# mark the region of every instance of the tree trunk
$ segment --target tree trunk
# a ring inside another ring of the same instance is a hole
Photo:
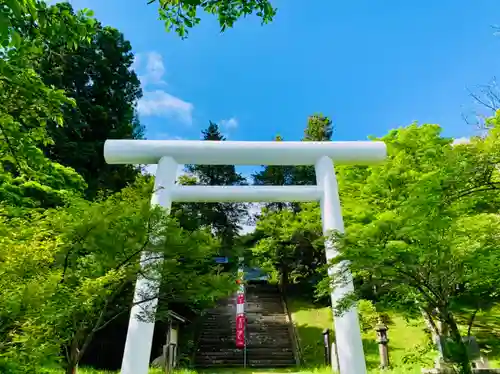
[[[449,329],[451,339],[452,339],[456,346],[456,350],[454,350],[454,355],[453,359],[459,367],[459,374],[472,374],[472,370],[471,363],[469,359],[466,345],[463,341],[454,317],[448,312],[446,312],[445,322],[446,322]]]
[[[67,364],[65,373],[68,374],[77,374],[77,365],[78,363],[72,360],[70,361],[68,361]]]
[[[431,315],[427,310],[420,306],[420,310],[428,329],[430,330],[433,344],[437,344],[439,337],[439,332],[437,327]]]
[[[66,364],[66,368],[65,373],[68,374],[77,374],[77,367],[80,360],[84,352],[79,350],[78,338],[74,337],[69,348],[69,352],[66,356],[67,361]]]

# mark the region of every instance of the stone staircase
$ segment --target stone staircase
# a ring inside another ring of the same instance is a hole
[[[297,362],[291,332],[291,326],[284,311],[281,296],[277,287],[266,283],[254,283],[246,286],[247,341],[246,359],[247,367],[262,368],[287,367],[295,366]],[[235,296],[222,302],[215,308],[208,312],[199,337],[195,360],[195,367],[244,367],[244,351],[235,348],[235,325],[236,301]]]

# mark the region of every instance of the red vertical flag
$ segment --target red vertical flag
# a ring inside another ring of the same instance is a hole
[[[245,347],[245,315],[243,314],[239,314],[236,318],[236,347],[241,349]]]

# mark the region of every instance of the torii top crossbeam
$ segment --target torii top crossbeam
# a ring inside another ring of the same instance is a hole
[[[384,160],[386,156],[386,146],[384,142],[374,141],[339,141],[317,142],[289,141],[208,141],[204,140],[194,141],[172,140],[106,140],[104,147],[104,156],[107,163],[112,164],[157,164],[161,158],[167,156],[172,157],[178,164],[227,165],[314,165],[320,157],[326,156],[339,164],[371,164],[378,163]]]

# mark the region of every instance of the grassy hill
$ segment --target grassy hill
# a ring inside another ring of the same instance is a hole
[[[424,331],[425,326],[423,320],[412,320],[408,321],[396,314],[392,314],[388,332],[389,342],[389,350],[391,365],[395,368],[393,373],[420,373],[420,367],[432,367],[436,353],[428,344],[429,340]],[[323,365],[324,359],[323,354],[322,331],[326,328],[332,329],[333,325],[332,313],[330,307],[319,307],[305,301],[297,299],[289,299],[288,306],[301,342],[302,352],[306,367],[319,367]],[[487,355],[492,367],[500,367],[500,306],[489,313],[483,313],[478,315],[471,334],[476,336],[483,352]],[[373,373],[378,373],[379,355],[375,332],[371,329],[363,333],[363,341],[368,369]],[[465,323],[465,317],[460,320]]]

